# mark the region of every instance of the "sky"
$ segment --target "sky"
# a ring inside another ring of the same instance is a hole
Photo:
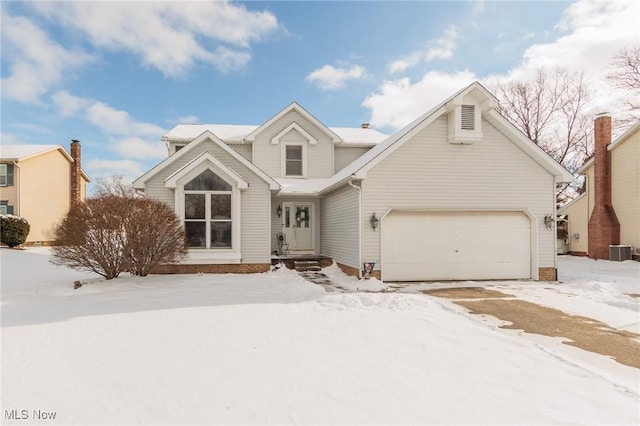
[[[82,141],[82,167],[94,180],[116,174],[132,180],[144,173],[168,155],[161,136],[179,123],[260,125],[295,100],[327,126],[358,127],[364,122],[389,135],[470,83],[513,78],[525,79],[538,67],[564,67],[584,74],[592,88],[593,112],[612,111],[621,95],[605,84],[604,76],[611,71],[611,57],[621,49],[640,45],[640,1],[519,1],[375,2],[357,1],[313,2],[309,1],[265,2],[165,2],[153,1],[1,2],[1,144],[59,144],[68,149],[71,138]]]

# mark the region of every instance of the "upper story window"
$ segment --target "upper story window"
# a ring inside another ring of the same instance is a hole
[[[305,164],[306,144],[292,143],[284,143],[284,152],[285,156],[284,161],[284,175],[290,177],[304,177],[306,169]]]
[[[8,184],[8,165],[6,164],[0,164],[0,186],[7,186]]]
[[[187,239],[189,248],[218,249],[231,249],[233,245],[233,228],[232,203],[233,187],[227,182],[221,178],[212,171],[207,169],[184,186],[184,220]]]

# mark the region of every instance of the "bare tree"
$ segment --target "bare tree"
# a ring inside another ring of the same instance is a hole
[[[156,265],[180,260],[185,254],[185,234],[181,223],[173,211],[166,204],[156,200],[136,197],[123,197],[109,194],[89,199],[70,211],[57,228],[52,263],[90,271],[109,279],[116,278],[121,273],[127,271],[135,275],[146,276]]]
[[[626,110],[627,116],[621,118],[621,125],[625,126],[640,119],[640,46],[623,48],[613,56],[611,63],[611,70],[606,78],[611,85],[616,88],[621,90],[621,95],[623,98],[623,105]]]
[[[500,101],[499,112],[508,119],[536,144],[571,172],[575,173],[592,152],[592,131],[591,118],[587,110],[590,99],[590,90],[581,73],[572,73],[562,68],[552,69],[538,68],[532,80],[499,81],[493,85],[494,92]],[[565,188],[558,194],[557,201],[562,204],[577,194],[580,181]]]
[[[132,184],[125,181],[123,175],[113,175],[105,178],[98,178],[93,193],[93,197],[100,197],[109,195],[113,195],[121,197],[136,197],[137,194]]]

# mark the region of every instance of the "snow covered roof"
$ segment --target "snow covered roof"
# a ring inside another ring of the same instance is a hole
[[[175,141],[182,141],[189,142],[207,130],[211,132],[221,139],[228,143],[239,142],[244,142],[246,137],[261,126],[255,125],[237,125],[215,124],[179,124],[163,136],[162,140]],[[356,145],[373,146],[385,139],[387,135],[381,133],[374,129],[366,128],[329,127],[329,129],[340,137],[345,145]]]
[[[34,145],[28,144],[8,145],[0,145],[0,158],[7,160],[19,160],[24,159],[56,149],[61,149],[69,160],[71,160],[71,158],[61,145]]]
[[[296,179],[276,178],[275,180],[280,184],[281,188],[278,195],[297,194],[316,194],[326,187],[327,183],[330,181],[330,178],[320,179]]]

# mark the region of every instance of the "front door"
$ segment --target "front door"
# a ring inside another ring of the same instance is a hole
[[[283,203],[284,211],[283,231],[285,235],[291,251],[300,254],[314,254],[314,232],[315,226],[314,207],[314,203],[305,203],[287,202]]]

